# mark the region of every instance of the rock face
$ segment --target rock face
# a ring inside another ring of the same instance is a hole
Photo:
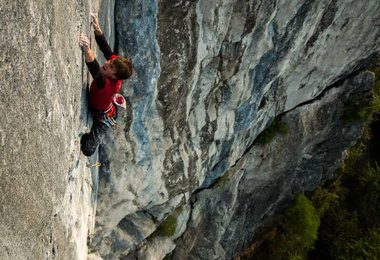
[[[78,43],[80,33],[91,34],[88,13],[98,8],[96,1],[91,4],[84,1],[68,1],[64,4],[59,1],[0,1],[1,42],[0,63],[0,198],[0,259],[85,259],[87,255],[87,237],[93,221],[93,214],[91,206],[91,177],[89,171],[85,166],[86,160],[79,150],[79,137],[90,123],[87,113],[86,93],[87,73]]]
[[[108,163],[101,170],[95,234],[91,239],[91,246],[95,253],[107,259],[122,257],[137,257],[141,259],[162,258],[170,252],[176,259],[226,259],[251,238],[263,218],[281,208],[298,192],[312,189],[332,176],[332,172],[344,156],[344,150],[354,142],[362,130],[359,124],[341,122],[343,103],[351,93],[368,92],[373,79],[366,73],[356,75],[380,49],[379,24],[380,3],[376,1],[238,1],[234,0],[166,1],[116,1],[116,36],[119,53],[132,57],[137,72],[124,86],[124,93],[129,96],[132,112],[124,121],[120,130],[109,138],[107,145],[102,147],[101,157]],[[252,145],[255,139],[279,114],[289,126],[288,135],[266,146]],[[162,231],[162,227],[179,207],[183,211],[175,216],[175,232],[169,235]],[[228,183],[221,187],[214,183],[221,179]]]
[[[185,233],[177,243],[177,247],[174,253],[174,259],[185,259],[189,256],[193,256],[198,259],[230,259],[234,253],[252,238],[256,228],[260,226],[265,216],[269,216],[288,203],[297,194],[305,190],[314,190],[318,184],[332,177],[333,171],[340,165],[343,151],[361,135],[361,126],[357,123],[348,123],[340,119],[343,113],[344,103],[348,101],[352,96],[366,98],[374,83],[374,75],[370,72],[363,72],[358,75],[350,77],[341,84],[337,85],[325,92],[316,100],[311,103],[300,106],[286,113],[281,120],[288,128],[287,134],[278,136],[268,145],[254,144],[248,151],[212,188],[200,191],[195,195],[192,205],[192,215]]]
[[[87,257],[87,235],[90,258],[117,259],[161,259],[169,254],[175,259],[228,259],[251,238],[265,217],[284,207],[296,193],[312,189],[330,177],[344,156],[345,149],[354,143],[362,130],[359,122],[346,122],[341,119],[345,104],[353,96],[367,97],[373,82],[373,74],[363,71],[380,49],[380,1],[307,0],[247,1],[229,0],[127,1],[113,0],[57,2],[35,1],[0,2],[1,40],[0,131],[0,259],[34,258],[83,259]],[[99,187],[95,220],[94,211],[96,184],[79,149],[79,138],[92,123],[88,113],[86,88],[90,79],[77,43],[80,33],[91,35],[89,13],[98,10],[106,37],[119,54],[132,58],[135,69],[133,77],[124,83],[122,92],[127,96],[130,109],[120,120],[120,127],[100,147]],[[288,125],[288,134],[276,136],[269,144],[260,145],[254,141],[276,119]]]

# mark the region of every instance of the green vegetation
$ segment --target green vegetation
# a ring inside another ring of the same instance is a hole
[[[217,188],[221,188],[225,186],[228,182],[231,176],[231,173],[230,172],[226,172],[226,173],[218,178],[215,182],[214,187]]]
[[[338,194],[342,194],[342,190],[340,184],[340,180],[338,179],[330,186],[331,190],[335,190],[332,192],[326,189],[319,187],[316,189],[312,196],[311,200],[319,216],[320,217],[324,215],[329,209],[331,205],[331,203],[335,202],[338,198]]]
[[[380,77],[380,57],[377,61],[377,62],[370,70],[375,73],[376,77],[376,80],[374,90],[377,94],[378,93],[380,92],[380,79],[379,81]]]
[[[305,259],[308,251],[312,249],[315,242],[318,236],[318,228],[320,224],[319,216],[315,208],[307,197],[303,195],[299,195],[295,200],[294,204],[286,210],[280,221],[280,228],[281,232],[271,241],[270,246],[271,250],[269,250],[269,259]]]
[[[182,213],[183,209],[183,207],[179,207],[175,209],[173,213],[166,218],[158,227],[156,230],[152,235],[152,237],[163,236],[169,237],[174,235],[176,231],[177,223],[177,217]]]
[[[342,119],[347,122],[360,121],[372,121],[372,116],[380,111],[380,79],[379,81],[380,73],[380,59],[375,66],[371,69],[375,74],[377,79],[375,83],[375,86],[372,92],[372,96],[368,97],[359,96],[354,96],[350,98],[346,101],[344,105],[344,109]]]
[[[337,198],[328,204],[330,205],[326,209],[321,220],[320,233],[314,251],[310,252],[309,259],[378,259],[380,256],[380,205],[380,168],[375,164],[363,164],[364,158],[359,158],[356,163],[342,169],[342,185],[340,194],[333,193]],[[331,193],[330,187],[324,190]]]
[[[345,102],[344,107],[344,111],[342,117],[343,120],[347,122],[358,121],[356,120],[362,121],[366,120],[369,116],[371,113],[371,103],[366,98],[362,97],[358,97],[354,96],[349,99],[349,100]]]
[[[165,220],[164,222],[160,224],[160,225],[155,232],[156,235],[159,236],[171,236],[175,234],[177,222],[177,217],[173,215],[169,215]]]
[[[266,129],[261,133],[260,133],[255,141],[257,143],[262,145],[267,144],[272,141],[272,140],[276,135],[281,134],[287,134],[288,130],[288,129],[287,125],[283,122],[281,120],[278,116],[267,129]]]

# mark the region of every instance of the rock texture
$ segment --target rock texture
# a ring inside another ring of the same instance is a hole
[[[186,259],[190,256],[195,259],[230,259],[236,251],[250,241],[255,231],[263,222],[266,216],[270,216],[285,205],[289,203],[295,195],[306,190],[311,191],[324,181],[332,178],[334,170],[340,165],[344,150],[351,145],[361,134],[361,124],[357,122],[348,123],[341,119],[343,112],[344,105],[352,96],[361,97],[370,101],[369,94],[374,82],[374,75],[370,72],[363,72],[348,79],[325,92],[313,102],[298,107],[288,112],[282,117],[281,122],[287,125],[288,130],[287,134],[276,136],[272,142],[266,145],[254,144],[240,160],[220,179],[211,188],[198,192],[193,198],[191,219],[188,223],[188,228],[177,244],[173,259]]]
[[[376,1],[303,0],[295,1],[236,1],[232,0],[168,1],[116,1],[116,36],[119,53],[132,57],[137,72],[124,86],[124,93],[129,96],[132,110],[119,131],[110,137],[100,156],[107,162],[101,173],[95,233],[91,240],[91,249],[106,259],[121,257],[136,257],[140,259],[160,259],[171,251],[176,258],[213,259],[226,259],[250,238],[263,217],[284,206],[295,193],[312,188],[330,176],[343,156],[343,151],[355,141],[361,131],[359,125],[346,125],[339,120],[345,95],[362,88],[368,91],[369,80],[363,80],[363,84],[342,83],[344,79],[354,81],[354,73],[366,67],[370,59],[380,50],[379,25],[380,2]],[[290,134],[283,140],[265,147],[252,146],[255,139],[280,114],[285,121],[291,122]],[[186,208],[176,222],[176,232],[168,236],[157,235],[155,231],[181,204]],[[232,176],[223,191],[214,190],[216,180],[227,173]],[[183,235],[178,231],[184,224],[187,228]],[[240,231],[242,240],[235,239]],[[359,75],[357,80],[368,77]],[[241,184],[243,179],[248,186]]]
[[[0,67],[0,259],[87,259],[161,259],[170,254],[175,259],[228,259],[249,240],[265,217],[284,207],[296,193],[312,189],[330,177],[344,156],[344,150],[355,142],[361,131],[360,123],[341,121],[344,103],[352,95],[367,97],[373,81],[373,74],[362,71],[380,50],[380,2],[375,0],[366,1],[340,0],[274,0],[270,1],[208,0],[161,0],[123,1],[119,0],[75,1],[0,1],[1,40]],[[119,54],[132,58],[135,69],[133,77],[124,83],[122,92],[127,96],[130,109],[120,120],[120,128],[109,135],[98,151],[102,164],[99,170],[99,187],[96,182],[97,171],[86,168],[87,159],[80,153],[78,140],[91,124],[87,109],[87,86],[90,80],[77,40],[81,32],[91,36],[89,12],[98,11],[106,37]],[[254,140],[276,117],[288,125],[288,134],[276,137],[268,145],[258,145]]]
[[[87,238],[89,229],[93,228],[93,210],[91,206],[91,178],[89,170],[85,166],[87,161],[80,153],[78,141],[80,136],[89,125],[90,120],[87,115],[86,93],[87,75],[82,55],[77,43],[80,33],[91,34],[88,12],[98,9],[96,1],[91,4],[84,1],[66,1],[64,5],[61,1],[8,1],[0,0],[0,33],[2,37],[0,57],[0,200],[0,259],[85,259],[87,255]]]

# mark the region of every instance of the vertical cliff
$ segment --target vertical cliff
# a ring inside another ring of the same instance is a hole
[[[0,63],[0,205],[0,259],[85,259],[87,255],[87,236],[94,220],[91,198],[91,175],[86,166],[87,160],[79,151],[79,137],[86,131],[91,121],[88,115],[86,98],[87,74],[82,55],[78,45],[79,33],[91,34],[90,28],[89,11],[98,9],[96,1],[90,3],[86,1],[66,1],[64,5],[61,1],[0,1],[1,40]]]
[[[123,128],[109,138],[101,153],[107,163],[101,170],[96,232],[90,241],[94,252],[106,258],[126,256],[148,259],[152,257],[159,259],[171,252],[175,258],[193,257],[203,259],[227,259],[250,238],[264,217],[286,205],[297,192],[312,189],[330,177],[344,156],[344,150],[355,142],[361,131],[360,124],[342,122],[341,117],[345,100],[349,100],[349,94],[367,96],[374,80],[370,73],[359,73],[379,50],[379,3],[375,1],[235,1],[231,0],[199,1],[152,1],[116,1],[116,36],[120,54],[131,56],[136,66],[136,74],[124,86],[124,91],[132,105],[132,112],[124,121]],[[289,125],[287,135],[264,146],[253,144],[257,136],[278,116]]]
[[[0,131],[0,259],[39,258],[86,259],[88,252],[92,258],[115,259],[121,258],[160,259],[169,254],[175,259],[227,259],[250,239],[265,217],[286,205],[299,191],[311,190],[329,178],[344,156],[344,152],[361,134],[361,122],[345,122],[341,117],[346,103],[354,96],[368,100],[374,78],[373,74],[365,71],[370,61],[380,50],[380,1],[307,0],[247,1],[230,0],[126,1],[112,0],[59,2],[34,0],[8,3],[0,1],[1,40]],[[120,127],[109,134],[99,150],[99,183],[95,182],[98,170],[85,167],[88,161],[79,151],[79,138],[89,128],[92,119],[87,110],[87,87],[90,80],[77,40],[81,32],[91,36],[89,13],[98,10],[106,37],[119,54],[132,58],[135,68],[134,76],[123,83],[122,93],[126,95],[130,109],[119,119]],[[258,135],[271,126],[274,121],[286,125],[287,133],[274,137],[267,145],[257,142]]]
[[[252,239],[252,235],[266,217],[271,215],[288,203],[297,194],[306,190],[314,190],[317,185],[332,177],[333,171],[341,164],[342,153],[346,148],[352,145],[361,134],[361,126],[359,122],[349,123],[342,120],[344,105],[353,96],[362,98],[370,102],[370,98],[368,94],[374,83],[374,74],[369,72],[363,72],[348,79],[325,92],[317,99],[310,103],[299,106],[283,115],[281,122],[287,126],[287,133],[276,137],[267,145],[256,143],[247,152],[216,184],[209,189],[203,190],[196,194],[191,205],[193,209],[191,217],[188,223],[188,228],[177,244],[174,254],[174,259],[183,259],[190,255],[202,259],[230,259],[237,250]]]

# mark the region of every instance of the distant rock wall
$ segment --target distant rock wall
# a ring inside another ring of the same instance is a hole
[[[279,134],[267,145],[255,144],[249,150],[230,170],[209,189],[203,190],[195,194],[191,204],[192,214],[188,224],[188,228],[182,237],[176,243],[173,259],[186,259],[190,256],[200,259],[231,259],[236,251],[250,241],[255,231],[263,222],[266,217],[271,215],[289,203],[295,195],[306,190],[311,191],[324,181],[332,178],[334,170],[340,165],[344,150],[353,144],[362,132],[362,125],[358,122],[347,122],[341,119],[343,114],[344,103],[354,96],[370,101],[370,91],[374,84],[374,74],[370,72],[362,72],[331,88],[311,103],[299,106],[285,114],[280,121],[287,126],[287,134]]]
[[[234,0],[166,1],[116,1],[115,8],[117,45],[120,54],[132,57],[136,70],[134,76],[123,85],[123,93],[129,96],[131,108],[118,131],[109,137],[100,153],[106,165],[101,170],[95,235],[91,237],[91,248],[106,259],[129,255],[144,259],[152,257],[159,259],[171,252],[180,260],[185,256],[203,259],[226,259],[251,236],[263,217],[284,206],[296,193],[306,189],[312,189],[330,175],[343,157],[343,151],[355,141],[361,131],[359,124],[346,125],[339,120],[344,92],[368,90],[371,80],[364,80],[362,84],[348,84],[355,78],[354,73],[366,67],[373,56],[380,51],[379,24],[380,3],[376,1],[310,0],[288,1],[238,1]],[[290,133],[285,139],[265,147],[252,146],[255,139],[279,115],[284,115],[283,120],[291,122]],[[169,216],[175,215],[175,232],[168,236],[159,235],[160,225]],[[214,189],[216,180],[227,173],[231,175],[223,193]],[[281,146],[292,147],[290,151]],[[240,180],[247,181],[247,187]],[[236,238],[239,231],[241,240]]]

